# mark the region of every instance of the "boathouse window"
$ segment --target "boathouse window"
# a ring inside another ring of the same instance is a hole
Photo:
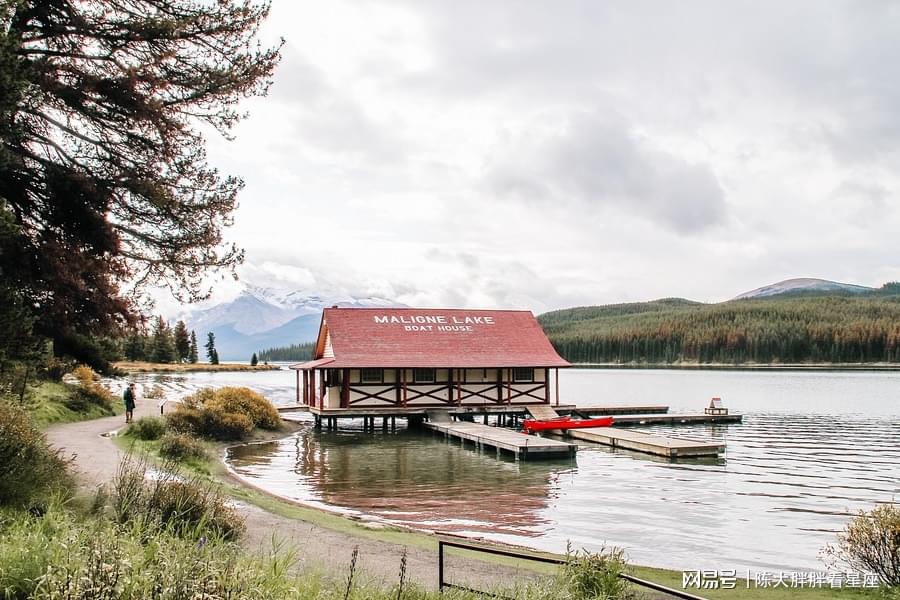
[[[516,382],[534,382],[534,368],[524,368],[518,367],[513,369],[513,380]]]
[[[383,370],[378,368],[361,368],[361,383],[383,383]]]
[[[436,380],[436,370],[432,368],[415,368],[413,373],[414,383],[434,383]]]

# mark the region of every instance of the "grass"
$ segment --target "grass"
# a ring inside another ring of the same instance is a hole
[[[239,363],[221,363],[217,365],[206,363],[155,363],[134,361],[113,362],[114,367],[130,374],[137,373],[174,373],[197,372],[254,371],[267,371],[280,369],[275,365],[264,365],[260,364],[255,366]]]
[[[40,427],[44,427],[55,424],[68,423],[94,419],[112,415],[113,414],[124,414],[124,406],[118,402],[114,403],[112,413],[99,405],[92,404],[83,412],[73,410],[66,405],[66,401],[77,391],[78,386],[71,384],[49,381],[43,381],[33,389],[30,397],[29,410],[35,423]]]
[[[302,521],[361,539],[374,540],[437,553],[437,541],[432,535],[392,526],[374,529],[355,519],[288,501],[234,478],[219,459],[206,462],[187,462],[187,468],[221,486],[222,493],[237,500],[255,505],[271,513],[289,519]],[[885,597],[879,591],[847,588],[838,589],[822,588],[747,588],[745,581],[739,579],[734,589],[703,589],[689,588],[685,591],[713,600],[748,600],[758,598],[769,600],[785,600],[799,597],[803,600],[880,600]],[[512,568],[528,570],[543,575],[551,575],[558,571],[556,567],[508,557],[497,556],[466,550],[446,548],[448,554]],[[682,572],[636,565],[630,565],[628,571],[633,576],[677,589],[682,589]],[[160,442],[132,441],[125,438],[118,438],[117,443],[123,448],[136,452],[145,452],[159,460],[158,447]],[[220,455],[225,444],[218,444],[216,455]]]

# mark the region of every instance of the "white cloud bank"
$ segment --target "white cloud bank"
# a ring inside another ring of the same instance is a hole
[[[248,250],[244,276],[258,284],[294,286],[314,292],[387,297],[413,305],[525,307],[539,312],[564,306],[678,296],[715,301],[790,276],[815,276],[869,285],[900,278],[900,213],[897,209],[900,167],[900,35],[900,9],[895,3],[805,2],[760,5],[754,2],[602,3],[384,1],[307,3],[276,0],[265,35],[285,37],[284,59],[269,97],[248,104],[252,117],[239,128],[236,142],[213,141],[209,157],[226,172],[242,175],[247,183],[230,237]]]

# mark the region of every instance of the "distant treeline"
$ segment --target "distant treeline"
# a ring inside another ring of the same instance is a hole
[[[561,355],[571,362],[672,363],[682,361],[706,363],[792,363],[819,362],[823,363],[900,362],[900,296],[884,293],[896,290],[896,283],[875,293],[855,296],[845,295],[813,296],[805,294],[759,299],[736,300],[717,304],[702,304],[679,299],[670,299],[641,303],[567,309],[540,315],[539,320],[551,341]]]
[[[288,346],[272,348],[258,352],[258,357],[260,361],[269,362],[275,362],[306,361],[311,359],[315,344],[312,342],[307,343],[293,344]]]

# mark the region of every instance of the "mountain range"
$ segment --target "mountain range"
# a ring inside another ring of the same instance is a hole
[[[310,295],[301,291],[286,291],[247,284],[235,299],[212,307],[187,313],[180,317],[197,333],[202,345],[208,331],[216,335],[216,346],[221,358],[227,361],[248,360],[252,352],[314,341],[317,335],[323,308],[336,305],[343,307],[400,307],[405,306],[389,299],[370,297],[363,298]],[[819,295],[834,294],[853,295],[874,292],[875,288],[812,278],[795,278],[764,286],[738,295],[733,300],[764,298],[782,295]]]
[[[249,360],[252,353],[261,350],[314,341],[317,335],[323,308],[330,306],[353,307],[395,307],[404,305],[381,298],[326,297],[295,291],[288,292],[250,285],[246,285],[242,292],[233,300],[208,308],[190,312],[180,316],[197,335],[200,343],[204,343],[208,332],[214,333],[218,352],[221,359],[227,361]]]

